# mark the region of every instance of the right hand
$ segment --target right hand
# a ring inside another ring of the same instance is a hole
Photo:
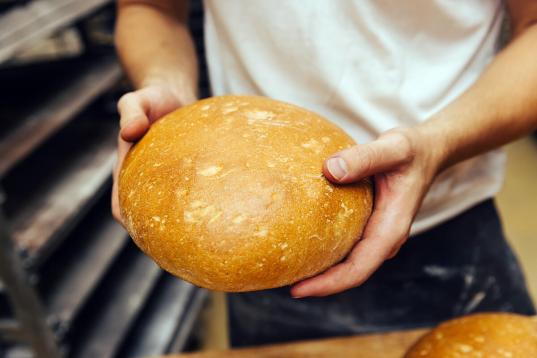
[[[118,137],[117,162],[113,171],[113,183],[111,203],[113,217],[123,225],[119,209],[118,188],[118,175],[125,157],[134,142],[143,137],[153,123],[168,113],[184,105],[195,101],[195,98],[186,98],[184,99],[169,87],[160,85],[151,85],[135,91],[127,93],[121,97],[118,103],[118,111],[120,115],[120,131]]]

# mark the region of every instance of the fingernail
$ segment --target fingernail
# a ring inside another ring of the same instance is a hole
[[[348,172],[348,170],[347,166],[345,162],[342,158],[338,157],[334,157],[336,158],[332,158],[327,161],[327,168],[330,173],[335,179],[339,180],[346,176]]]

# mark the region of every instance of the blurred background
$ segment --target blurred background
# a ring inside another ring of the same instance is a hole
[[[127,357],[156,356],[166,353],[228,347],[224,295],[199,289],[166,274],[136,248],[110,214],[109,199],[118,123],[116,101],[129,87],[115,56],[113,46],[114,2],[105,0],[0,0],[0,357]],[[533,297],[537,297],[537,262],[532,256],[537,249],[537,185],[537,140],[529,136],[506,147],[509,158],[505,185],[497,200],[507,234],[522,261]],[[190,23],[197,44],[201,66],[200,90],[203,97],[209,94],[203,54],[203,16],[200,1],[192,1]]]

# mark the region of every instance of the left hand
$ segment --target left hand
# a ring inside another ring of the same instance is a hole
[[[376,140],[368,144],[358,145],[335,154],[324,163],[323,172],[330,181],[340,184],[351,183],[370,176],[374,176],[375,190],[374,210],[364,230],[362,238],[356,245],[345,260],[322,273],[294,285],[291,290],[291,295],[296,298],[311,296],[325,296],[337,293],[360,285],[372,275],[384,261],[395,256],[408,237],[411,225],[424,197],[441,165],[438,145],[417,129],[404,128],[391,130],[383,134]]]

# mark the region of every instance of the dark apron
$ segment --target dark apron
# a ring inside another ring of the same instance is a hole
[[[427,232],[411,238],[402,248],[395,258],[386,262],[369,280],[360,287],[329,297],[296,299],[290,297],[288,287],[264,291],[228,295],[228,305],[231,341],[233,346],[243,346],[327,337],[396,330],[435,325],[443,320],[473,312],[492,311],[507,311],[534,315],[535,310],[526,288],[524,277],[517,260],[504,238],[500,221],[492,200],[488,200],[470,209],[451,220]]]

